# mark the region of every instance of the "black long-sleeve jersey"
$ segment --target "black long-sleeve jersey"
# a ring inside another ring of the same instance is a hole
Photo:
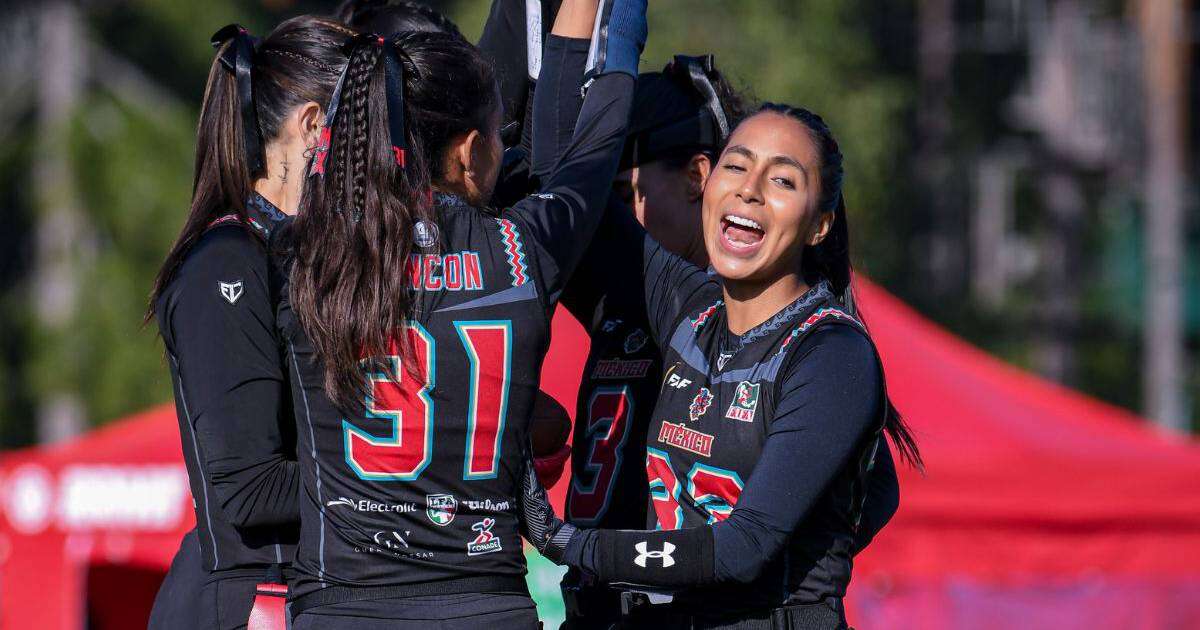
[[[865,331],[821,282],[766,322],[737,337],[728,330],[720,285],[711,275],[668,253],[646,236],[643,263],[649,334],[662,348],[666,370],[648,433],[645,462],[649,493],[649,524],[655,531],[586,530],[572,540],[567,561],[601,581],[682,588],[674,604],[689,614],[729,614],[741,610],[761,610],[792,603],[816,603],[844,596],[854,554],[866,541],[859,530],[881,527],[896,506],[895,473],[881,435],[885,396],[878,358]],[[868,501],[868,516],[860,521],[869,464],[876,455],[886,477]]]
[[[266,243],[270,231],[285,215],[256,193],[247,204],[249,226],[229,215],[215,221],[199,239],[156,304],[158,323],[169,363],[184,454],[196,515],[198,533],[205,569],[213,571],[291,561],[298,534],[298,503],[299,473],[295,459],[295,433],[279,341],[276,335]]]
[[[547,177],[541,191],[498,213],[472,208],[453,196],[438,196],[435,225],[423,225],[407,270],[416,313],[403,331],[413,360],[383,356],[401,376],[397,380],[385,373],[370,373],[370,389],[361,406],[344,410],[333,404],[322,389],[323,367],[290,304],[285,284],[276,318],[286,344],[292,379],[303,484],[301,543],[296,558],[295,594],[301,598],[326,588],[400,587],[438,581],[440,592],[488,590],[472,577],[508,577],[513,584],[525,573],[517,511],[527,456],[529,416],[549,335],[549,315],[600,218],[621,147],[634,83],[627,74],[613,73],[597,77],[590,86],[572,143]],[[538,124],[543,95],[538,89],[534,124]]]

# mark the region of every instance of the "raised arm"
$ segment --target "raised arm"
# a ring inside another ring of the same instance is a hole
[[[539,266],[547,293],[547,306],[556,302],[566,280],[575,267],[601,216],[618,163],[628,119],[637,69],[637,60],[646,37],[645,0],[602,0],[597,13],[602,21],[594,37],[587,72],[589,87],[571,142],[545,178],[540,193],[526,198],[507,212],[517,218],[537,250],[534,262]],[[596,6],[595,0],[564,1],[555,29],[555,34],[571,35],[579,32],[572,16],[586,15],[587,5]],[[543,80],[535,92],[535,119],[555,110],[554,94],[542,92]],[[559,29],[558,23],[568,19],[573,28]]]
[[[579,530],[572,534],[565,553],[566,562],[604,582],[624,582],[656,587],[689,587],[721,582],[752,582],[782,551],[829,485],[860,448],[865,436],[877,429],[882,401],[879,395],[881,375],[868,339],[845,326],[832,326],[813,332],[798,350],[805,359],[791,369],[783,384],[777,417],[772,421],[762,455],[729,517],[715,525],[668,531],[606,530]],[[673,563],[635,563],[639,547],[664,548],[664,542],[674,546]]]

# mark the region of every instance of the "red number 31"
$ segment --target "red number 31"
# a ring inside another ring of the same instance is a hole
[[[393,340],[383,361],[387,370],[368,372],[368,395],[365,402],[366,417],[389,421],[393,433],[386,437],[377,437],[343,419],[344,452],[347,464],[361,479],[385,481],[411,481],[417,479],[432,460],[434,427],[434,402],[429,393],[435,386],[436,343],[434,338],[416,321],[407,322],[404,330],[413,359],[410,365],[404,367],[398,345]],[[511,321],[454,322],[467,354],[470,366],[469,402],[463,479],[488,479],[497,477],[507,407],[511,367]]]

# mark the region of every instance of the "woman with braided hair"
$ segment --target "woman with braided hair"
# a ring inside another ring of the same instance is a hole
[[[463,38],[438,32],[365,34],[349,43],[346,73],[328,108],[328,141],[318,147],[297,220],[279,235],[279,266],[287,280],[279,294],[277,322],[290,370],[302,481],[301,529],[290,608],[296,630],[316,628],[472,628],[486,624],[506,628],[537,628],[537,614],[525,586],[521,534],[548,555],[562,552],[542,514],[524,511],[545,495],[532,475],[529,417],[548,340],[550,314],[601,214],[620,154],[637,62],[646,35],[645,0],[565,0],[551,32],[554,37],[585,40],[597,31],[594,62],[586,67],[588,89],[573,137],[535,193],[502,210],[488,206],[501,165],[500,96],[491,64]],[[542,79],[535,94],[534,125],[559,115],[557,97],[565,84],[577,93],[581,77],[562,77],[562,55],[551,55],[548,41]]]
[[[903,459],[919,467],[920,455],[908,430],[888,400],[878,355],[853,306],[846,211],[842,195],[842,156],[830,130],[820,117],[804,109],[767,103],[735,128],[704,186],[700,232],[710,271],[667,251],[644,233],[629,214],[610,214],[607,221],[623,221],[623,238],[645,242],[640,261],[650,336],[662,349],[665,374],[649,427],[645,460],[651,530],[585,529],[564,524],[556,537],[569,537],[564,560],[586,581],[625,584],[623,628],[845,629],[842,600],[849,582],[853,555],[860,547],[869,474],[889,435]],[[632,584],[656,591],[653,596],[628,587]]]
[[[157,318],[172,377],[183,450],[196,514],[197,529],[187,534],[156,599],[148,627],[174,630],[245,628],[258,583],[270,574],[270,581],[281,582],[298,537],[300,475],[296,464],[294,427],[273,313],[266,248],[267,238],[285,216],[297,212],[307,156],[317,144],[324,107],[347,60],[341,46],[352,31],[331,20],[306,16],[285,21],[260,41],[235,24],[218,31],[212,41],[218,50],[210,71],[199,122],[192,202],[184,227],[156,278],[146,319]]]

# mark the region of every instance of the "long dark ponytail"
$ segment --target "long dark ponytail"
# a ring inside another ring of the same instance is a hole
[[[330,398],[346,409],[359,404],[366,383],[360,360],[383,355],[393,342],[404,352],[404,335],[396,335],[415,314],[406,267],[414,251],[412,234],[417,221],[432,219],[431,190],[440,177],[444,154],[452,139],[473,129],[485,130],[489,114],[499,107],[492,70],[476,48],[459,37],[442,33],[406,33],[386,39],[372,35],[357,37],[350,47],[349,60],[331,132],[323,177],[309,178],[293,233],[294,262],[291,271],[291,299],[299,319],[324,364],[324,386]],[[387,46],[393,46],[402,71],[402,97],[404,160],[399,164],[391,147],[398,141],[389,135],[389,101],[386,89]]]
[[[792,118],[805,126],[816,147],[820,162],[821,198],[817,201],[820,212],[834,212],[834,220],[829,232],[818,245],[804,247],[801,264],[806,282],[811,285],[823,279],[829,282],[834,292],[861,322],[863,316],[857,312],[852,283],[852,267],[849,250],[849,231],[842,185],[844,176],[843,156],[830,128],[820,116],[806,109],[782,104],[767,102],[760,107],[759,112],[771,112]],[[885,430],[896,446],[902,459],[914,467],[921,468],[923,463],[915,438],[889,397],[886,402],[887,408]]]
[[[284,120],[293,109],[307,102],[327,103],[345,61],[342,44],[354,31],[325,17],[299,16],[282,23],[265,38],[256,42],[244,30],[215,41],[219,46],[209,73],[198,125],[192,196],[189,212],[183,228],[169,252],[155,279],[144,322],[155,317],[156,302],[173,278],[192,248],[213,221],[223,215],[234,214],[248,231],[246,204],[258,172],[251,165],[262,161],[261,150],[264,144],[278,135]],[[249,104],[244,102],[244,90],[239,90],[237,71],[232,67],[239,61],[247,65],[253,96]],[[247,122],[257,127],[247,129]]]

